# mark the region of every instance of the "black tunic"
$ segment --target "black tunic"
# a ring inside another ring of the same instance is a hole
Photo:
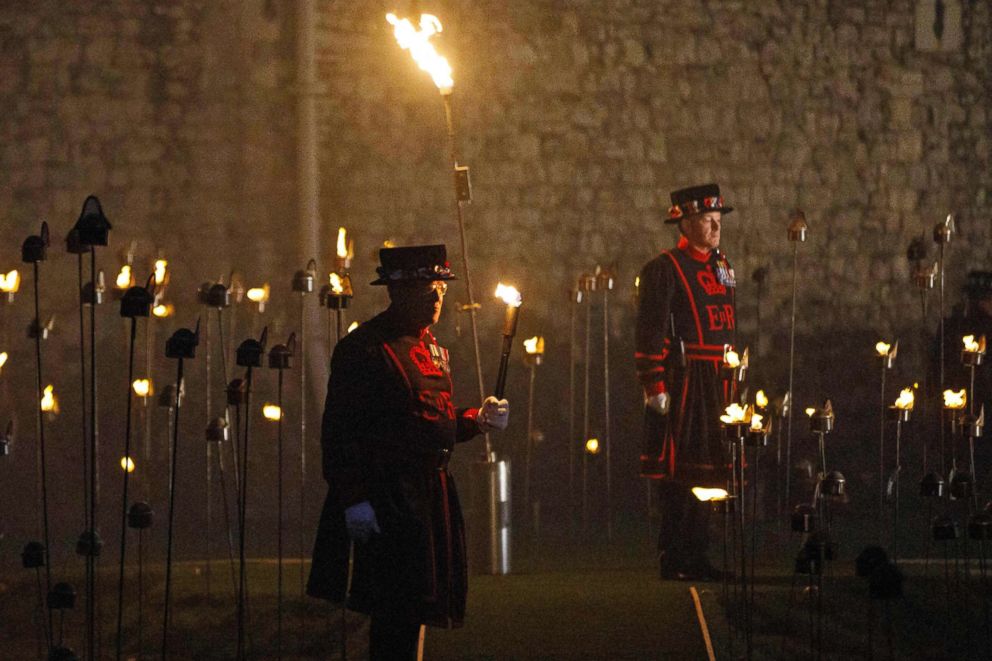
[[[735,394],[733,382],[721,368],[725,345],[734,345],[736,333],[734,272],[725,256],[716,249],[705,255],[691,248],[683,237],[676,249],[665,251],[645,265],[640,274],[635,346],[635,361],[639,379],[648,396],[667,391],[670,396],[670,413],[663,417],[646,406],[643,450],[641,455],[642,475],[651,478],[669,477],[685,482],[718,484],[716,468],[725,464],[718,417]],[[686,361],[683,367],[680,346],[684,344]]]
[[[427,330],[413,334],[398,325],[387,310],[342,339],[334,351],[322,426],[323,472],[329,488],[316,538],[308,595],[335,601],[347,600],[349,608],[364,613],[438,626],[458,626],[464,617],[467,577],[463,521],[453,479],[446,467],[455,442],[467,440],[479,433],[475,409],[454,409],[447,353]],[[365,544],[355,543],[351,589],[347,586],[349,540],[344,522],[344,508],[370,500],[382,532]]]

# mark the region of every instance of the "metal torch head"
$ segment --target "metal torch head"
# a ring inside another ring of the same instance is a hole
[[[802,210],[795,209],[790,217],[790,221],[787,230],[787,234],[789,242],[804,242],[807,240],[808,226],[805,214]]]
[[[815,508],[808,504],[804,503],[794,507],[790,517],[790,527],[793,532],[804,533],[812,533],[816,528],[817,517]]]
[[[223,284],[218,282],[210,286],[206,293],[206,304],[217,309],[227,309],[231,304],[231,294],[228,288]]]
[[[237,406],[244,405],[247,400],[247,382],[242,378],[236,378],[229,382],[226,388],[226,397],[228,406]]]
[[[973,514],[968,523],[968,533],[970,540],[987,541],[992,539],[992,515],[985,511],[980,511]]]
[[[935,471],[931,471],[924,476],[920,483],[920,496],[927,498],[940,498],[944,496],[945,492],[945,483],[942,476]]]
[[[33,569],[46,566],[47,554],[45,546],[41,542],[35,541],[31,541],[24,546],[21,554],[22,562],[22,566],[26,569]]]
[[[67,233],[66,240],[66,249],[69,254],[86,254],[92,250],[91,246],[83,244],[80,239],[79,230],[74,228]]]
[[[268,357],[268,367],[274,369],[288,369],[292,367],[292,359],[295,352],[295,333],[292,333],[285,344],[276,344],[269,350]]]
[[[104,273],[101,269],[97,274],[96,281],[96,285],[91,281],[83,285],[81,292],[81,300],[85,306],[101,305],[104,301],[106,288],[105,284]]]
[[[78,232],[80,243],[85,246],[107,246],[109,242],[109,235],[112,225],[104,214],[101,203],[96,196],[90,195],[85,201],[80,215],[74,227]]]
[[[40,234],[28,236],[22,244],[22,262],[27,263],[38,263],[47,259],[47,249],[50,242],[47,222],[43,222],[41,228]]]
[[[936,224],[933,231],[933,239],[936,244],[946,244],[950,242],[955,232],[955,223],[953,214],[947,214],[945,220]]]
[[[86,530],[80,534],[76,544],[76,554],[81,556],[90,557],[99,557],[101,553],[103,545],[103,541],[98,532]]]
[[[147,287],[135,286],[127,289],[121,299],[120,316],[126,318],[149,317],[153,305],[155,300],[154,294]]]
[[[167,358],[178,359],[195,359],[196,351],[199,341],[199,320],[195,331],[185,328],[181,328],[174,332],[172,336],[167,340],[165,354]]]
[[[147,502],[139,501],[132,504],[127,513],[127,527],[140,530],[150,528],[153,522],[153,510]]]
[[[936,541],[952,541],[960,538],[960,529],[957,521],[948,515],[939,515],[932,521],[931,529],[932,539]]]
[[[297,293],[308,294],[314,291],[316,276],[316,262],[312,258],[308,263],[305,269],[299,270],[294,274],[292,281],[292,290]]]
[[[238,346],[236,352],[236,365],[243,367],[261,367],[264,354],[267,335],[267,327],[263,329],[260,339],[256,340],[252,338],[247,339]]]
[[[208,442],[225,442],[229,440],[229,426],[225,417],[214,417],[208,424],[205,431],[205,437]]]
[[[952,500],[963,500],[971,497],[974,493],[974,478],[971,473],[963,472],[956,472],[951,479],[950,484],[950,496]]]
[[[45,323],[41,324],[37,318],[33,318],[27,329],[27,337],[30,339],[40,338],[42,340],[47,340],[51,332],[54,328],[55,317],[52,314]]]
[[[47,606],[49,610],[69,610],[73,609],[75,605],[77,592],[73,586],[66,582],[60,582],[53,585],[47,596]]]

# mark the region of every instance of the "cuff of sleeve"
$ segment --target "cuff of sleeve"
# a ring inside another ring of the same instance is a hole
[[[353,488],[339,490],[339,502],[342,509],[346,509],[351,506],[369,500],[368,491],[362,487],[355,487]]]
[[[656,382],[644,384],[644,391],[647,396],[653,396],[662,393],[666,392],[666,389],[664,381],[656,381]]]

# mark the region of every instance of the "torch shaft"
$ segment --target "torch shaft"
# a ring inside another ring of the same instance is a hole
[[[283,441],[283,370],[279,368],[277,378],[277,392],[279,412],[279,418],[277,422],[277,554],[277,657],[282,659],[283,627],[283,539],[284,535],[283,522],[284,515],[283,466],[284,462]]]
[[[504,335],[502,349],[500,358],[498,374],[494,394],[497,399],[502,399],[505,389],[509,358],[512,346],[513,337]]]
[[[169,502],[165,591],[163,610],[163,625],[161,657],[164,661],[168,660],[168,642],[170,623],[171,586],[172,572],[172,559],[174,528],[175,482],[177,466],[179,417],[182,398],[183,376],[183,357],[178,360],[174,407],[173,412],[173,424],[171,446],[169,489]]]
[[[884,499],[885,485],[884,468],[885,426],[886,409],[885,389],[887,362],[888,358],[883,356],[882,361],[881,384],[880,407],[880,418],[879,463],[879,518],[884,508]]]
[[[794,242],[790,328],[789,370],[788,379],[788,393],[789,401],[786,430],[785,494],[786,506],[790,506],[791,500],[791,460],[793,415],[796,399],[794,389],[795,342],[796,324],[796,314],[798,279],[798,242]]]
[[[96,366],[97,353],[96,348],[96,316],[97,290],[96,252],[95,247],[91,247],[90,256],[90,277],[93,288],[94,298],[90,307],[90,319],[89,334],[90,350],[89,397],[89,451],[90,457],[89,470],[89,511],[88,522],[89,544],[95,544],[98,489],[98,444]],[[87,554],[87,640],[88,658],[96,659],[96,557],[91,547]]]
[[[603,349],[604,409],[603,434],[604,438],[606,461],[606,497],[607,519],[607,539],[612,543],[613,537],[612,481],[611,442],[611,430],[610,372],[609,339],[609,288],[603,288]]]
[[[939,392],[943,393],[945,386],[945,263],[945,245],[942,241],[939,245],[939,288],[938,292],[939,318]],[[945,426],[942,419],[939,431],[941,474],[945,476],[945,455],[946,451],[945,436]]]
[[[127,532],[127,516],[131,461],[132,397],[132,386],[134,371],[134,360],[137,318],[132,316],[130,328],[129,343],[128,376],[126,383],[126,417],[123,467],[123,480],[121,518],[120,549],[118,585],[118,602],[116,638],[116,657],[119,661],[122,655],[123,637],[123,619],[124,585]]]
[[[33,264],[34,276],[34,305],[36,329],[35,340],[36,374],[36,383],[37,387],[36,400],[37,412],[38,452],[39,492],[42,508],[42,527],[47,558],[45,563],[46,575],[46,590],[51,591],[51,569],[52,551],[50,543],[49,517],[48,512],[47,469],[46,443],[44,429],[44,414],[41,403],[43,395],[43,370],[41,345],[42,339],[42,323],[40,317],[40,301],[39,264],[36,260]],[[48,609],[48,625],[46,632],[49,648],[53,644],[53,618],[51,609]]]

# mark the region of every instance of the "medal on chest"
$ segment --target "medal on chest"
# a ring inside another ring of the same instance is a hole
[[[448,350],[433,343],[428,345],[433,365],[446,374],[450,374],[449,358],[449,354]]]
[[[717,280],[726,287],[736,287],[735,272],[724,257],[719,257],[716,261]]]

